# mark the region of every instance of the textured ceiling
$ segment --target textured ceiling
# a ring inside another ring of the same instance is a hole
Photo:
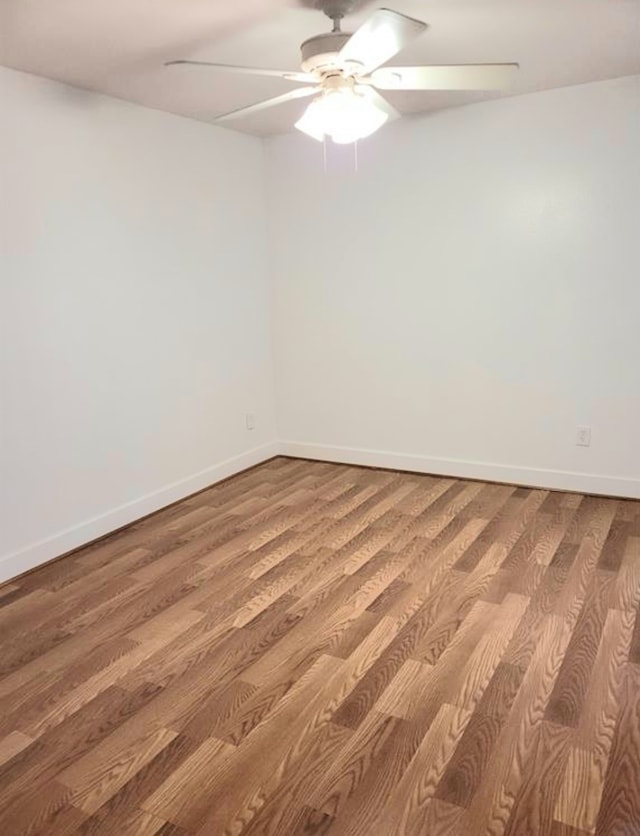
[[[294,0],[33,0],[0,0],[0,64],[37,74],[163,110],[210,122],[224,112],[279,94],[295,86],[277,79],[234,76],[203,68],[162,66],[165,60],[185,57],[256,66],[293,69],[299,66],[299,44],[308,37],[328,30],[330,23],[322,14]],[[392,0],[363,3],[359,11],[345,20],[345,30],[356,28],[372,10],[384,5],[430,23],[427,32],[394,60],[396,64],[503,62],[517,61],[521,68],[512,94],[640,73],[640,0]],[[388,94],[402,112],[421,112],[494,97],[496,93],[426,92]],[[302,100],[233,123],[233,128],[261,135],[285,132],[306,105]]]

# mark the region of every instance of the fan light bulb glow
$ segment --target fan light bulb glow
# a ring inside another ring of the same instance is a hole
[[[335,143],[346,144],[371,135],[387,121],[388,115],[362,94],[350,89],[328,90],[312,101],[295,127],[320,142],[328,135]]]

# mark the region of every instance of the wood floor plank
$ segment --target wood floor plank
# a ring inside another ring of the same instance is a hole
[[[131,831],[137,826],[141,826],[143,830],[155,826],[160,830],[169,830],[173,825],[162,820],[155,822],[147,821],[147,814],[138,807],[139,802],[151,794],[192,755],[196,747],[194,743],[184,736],[178,735],[166,746],[131,775],[117,791],[106,798],[97,810],[86,819],[82,826],[83,836],[102,833],[106,829],[119,832]]]
[[[177,768],[157,790],[142,802],[142,809],[159,817],[178,821],[184,818],[183,811],[195,794],[206,793],[208,786],[214,786],[219,768],[219,763],[234,751],[234,746],[214,738],[207,738],[192,755]]]
[[[604,783],[602,798],[596,825],[596,833],[609,836],[640,832],[640,668],[632,664],[627,664],[624,688],[624,697],[617,723],[613,745]]]
[[[355,836],[359,833],[374,833],[378,830],[381,815],[390,794],[396,786],[413,758],[421,739],[419,732],[410,721],[395,724],[393,734],[387,737],[380,750],[378,760],[381,767],[367,770],[349,796],[345,798],[341,814],[337,819],[331,819],[331,832],[340,836]]]
[[[74,763],[117,730],[157,696],[160,688],[147,684],[131,694],[115,686],[104,691],[72,716],[41,736],[33,745],[7,763],[0,771],[0,809],[8,808],[25,793],[36,790],[55,778],[64,769]]]
[[[19,731],[13,731],[0,740],[0,765],[10,760],[16,755],[29,746],[34,742],[32,738]]]
[[[524,764],[524,778],[516,794],[505,832],[505,836],[534,833],[548,833],[552,828],[554,806],[562,773],[569,753],[570,731],[567,727],[543,721],[537,728],[535,739],[529,759]]]
[[[103,744],[65,770],[58,776],[58,780],[73,791],[72,801],[74,805],[90,814],[95,812],[102,804],[112,796],[140,769],[176,737],[176,733],[172,730],[161,727],[149,730],[140,735],[131,735],[128,745],[124,745],[113,735]]]
[[[323,727],[297,763],[296,768],[288,770],[283,779],[243,830],[243,836],[249,836],[257,834],[275,836],[279,834],[296,832],[313,833],[325,832],[333,821],[331,816],[308,806],[307,802],[311,792],[323,777],[350,738],[350,731],[330,723]]]
[[[575,628],[546,711],[546,718],[551,722],[574,727],[578,725],[583,706],[584,696],[589,684],[592,667],[595,660],[608,609],[607,605],[612,583],[609,573],[596,573],[590,591],[585,600],[581,614]]]
[[[424,821],[447,764],[469,721],[472,713],[464,708],[443,703],[417,750],[415,755],[390,798],[380,823],[380,832],[403,834],[403,836],[417,836],[425,831]]]
[[[306,836],[587,836],[631,836],[640,826],[640,501],[610,499],[280,457],[238,475],[0,587],[0,833],[10,836]]]
[[[336,819],[351,796],[356,790],[369,768],[384,768],[384,764],[380,764],[380,756],[385,750],[385,744],[389,737],[395,735],[403,722],[397,718],[371,711],[367,718],[367,722],[362,724],[356,732],[352,733],[339,754],[327,768],[324,775],[319,778],[308,797],[308,801],[315,809],[326,813]]]
[[[469,834],[475,836],[488,833],[504,833],[517,795],[525,776],[524,769],[534,749],[537,731],[544,718],[546,706],[571,636],[570,627],[558,616],[553,614],[547,617],[542,636],[513,704],[507,721],[495,745],[482,781],[470,803],[463,822]]]
[[[594,831],[601,800],[604,775],[601,768],[601,762],[596,752],[573,746],[570,750],[564,773],[564,777],[559,789],[553,818],[560,823],[590,832]]]

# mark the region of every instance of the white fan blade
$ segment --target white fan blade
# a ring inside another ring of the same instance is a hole
[[[216,123],[228,121],[270,108],[286,102],[316,94],[320,88],[316,87],[310,88],[297,88],[282,95],[245,107],[238,109],[222,115],[216,118]]]
[[[427,24],[396,12],[386,9],[379,9],[350,37],[339,53],[340,60],[357,62],[363,65],[363,72],[369,72],[378,67],[398,53],[417,36],[426,30]]]
[[[183,59],[179,59],[165,62],[165,66],[184,65],[191,65],[211,67],[226,72],[251,75],[275,77],[298,82],[307,83],[316,83],[317,79],[310,74],[293,71],[277,70],[221,64],[204,61]]]
[[[489,90],[507,88],[514,78],[519,67],[517,63],[505,64],[456,65],[412,67],[386,67],[375,70],[368,81],[376,88],[384,90]]]
[[[359,93],[367,97],[374,105],[387,114],[389,122],[401,117],[401,115],[391,104],[386,98],[381,95],[371,86],[361,85],[357,85],[355,89]]]

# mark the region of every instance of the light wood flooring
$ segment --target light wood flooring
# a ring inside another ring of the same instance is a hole
[[[541,836],[637,836],[640,824],[640,503],[278,458],[190,498],[106,539],[0,587],[0,834],[86,834],[200,836],[330,834],[334,836]]]

